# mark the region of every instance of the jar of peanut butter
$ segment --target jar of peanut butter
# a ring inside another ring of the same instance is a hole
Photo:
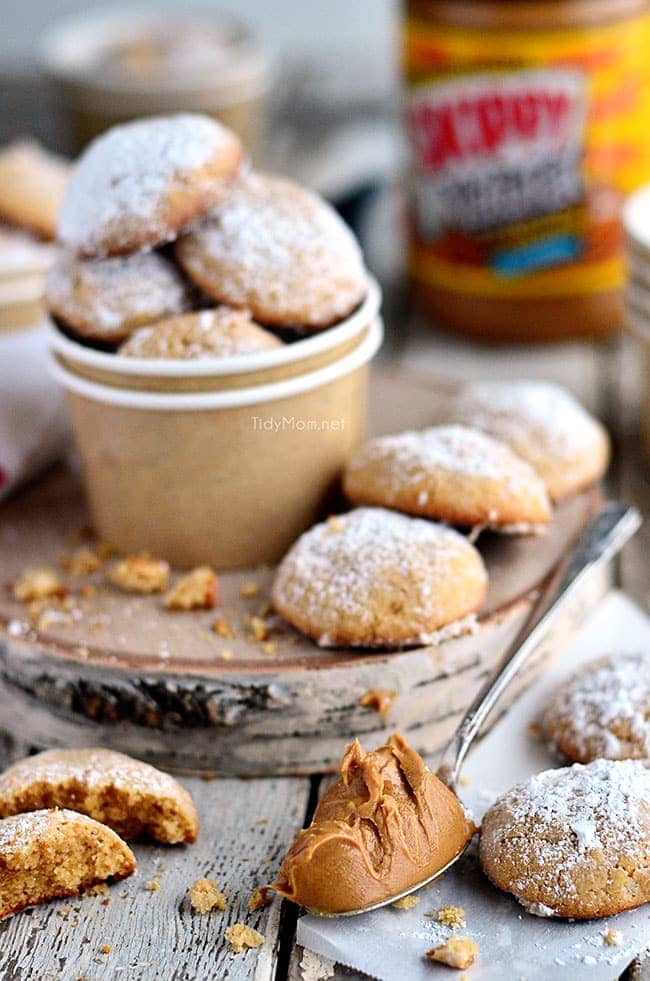
[[[623,196],[650,179],[650,0],[404,0],[405,123],[411,154],[409,185],[410,271],[416,299],[438,325],[488,341],[531,341],[603,336],[623,326],[624,249],[620,217]]]

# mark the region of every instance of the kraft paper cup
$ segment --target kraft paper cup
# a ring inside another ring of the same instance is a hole
[[[64,335],[54,324],[50,324],[50,344],[60,363],[76,375],[102,384],[136,390],[175,392],[197,392],[239,388],[296,377],[338,361],[358,345],[360,336],[379,313],[381,297],[379,285],[369,277],[367,297],[354,313],[336,326],[273,350],[228,357],[195,360],[179,359],[147,359],[126,357],[90,348]]]
[[[342,355],[314,369],[277,380],[271,368],[266,381],[235,388],[219,387],[219,375],[204,374],[214,387],[193,392],[151,391],[99,383],[88,379],[54,353],[53,374],[67,391],[94,522],[100,535],[128,554],[145,549],[181,568],[207,563],[221,570],[277,562],[297,536],[318,519],[345,463],[364,437],[369,363],[382,342],[382,323],[376,315],[356,333],[356,343]],[[200,362],[187,362],[186,369],[199,375]]]
[[[63,21],[47,34],[41,47],[43,67],[56,85],[69,119],[71,134],[78,150],[99,133],[115,124],[146,115],[184,111],[196,111],[214,116],[238,133],[256,161],[264,139],[266,104],[271,82],[270,62],[265,52],[245,27],[238,23],[195,12],[186,16],[123,7],[91,13]],[[184,24],[196,30],[205,29],[206,36],[217,32],[224,40],[224,59],[201,71],[183,70],[183,65],[165,77],[135,77],[106,70],[105,59],[119,43],[152,39],[182,31]]]

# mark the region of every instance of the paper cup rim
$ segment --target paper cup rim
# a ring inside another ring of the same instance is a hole
[[[49,324],[49,341],[51,349],[73,363],[112,374],[148,377],[185,378],[246,374],[287,365],[326,352],[351,339],[378,316],[381,298],[381,291],[375,279],[368,276],[368,292],[363,302],[352,315],[337,325],[280,347],[258,352],[216,358],[188,359],[132,358],[87,347],[65,336],[51,320]]]
[[[276,382],[246,388],[214,392],[188,393],[156,393],[117,388],[101,384],[76,375],[65,367],[53,356],[50,361],[50,369],[54,377],[66,390],[93,401],[122,407],[152,411],[194,411],[235,408],[280,400],[318,388],[356,370],[371,360],[381,345],[383,338],[383,324],[380,317],[376,317],[369,327],[366,336],[359,345],[341,359],[311,372]]]

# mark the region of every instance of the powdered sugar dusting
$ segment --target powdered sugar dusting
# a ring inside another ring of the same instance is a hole
[[[150,794],[163,800],[167,797],[176,797],[180,788],[174,778],[150,765],[117,752],[99,748],[78,750],[49,750],[20,761],[0,775],[0,795],[6,797],[23,792],[24,788],[33,784],[55,785],[79,784],[88,792],[94,791],[100,794],[108,788],[115,788],[131,794]]]
[[[68,255],[62,255],[51,271],[46,285],[46,301],[52,313],[78,332],[107,339],[123,337],[135,328],[162,318],[179,314],[190,308],[192,301],[192,290],[172,263],[157,253],[151,252],[93,260],[78,260]]]
[[[77,825],[80,830],[84,828],[99,829],[119,841],[112,831],[89,818],[72,810],[60,809],[33,811],[5,818],[0,821],[0,853],[5,864],[10,865],[13,856],[18,857],[38,840],[46,836],[55,835],[66,825]]]
[[[234,141],[233,135],[213,119],[197,114],[178,115],[140,120],[114,127],[93,141],[82,154],[72,171],[65,194],[58,227],[59,238],[70,249],[87,254],[106,254],[107,237],[119,239],[120,229],[124,229],[125,241],[138,223],[145,223],[153,238],[159,242],[175,237],[164,222],[159,225],[159,210],[169,195],[183,187],[195,171],[205,166],[223,146]]]
[[[342,629],[352,626],[361,646],[381,646],[383,633],[400,626],[402,643],[428,642],[439,628],[472,613],[474,608],[449,613],[450,597],[469,583],[472,598],[485,587],[486,575],[480,556],[461,534],[443,526],[408,517],[380,508],[360,508],[337,518],[335,528],[328,522],[316,526],[302,536],[289,552],[278,569],[273,590],[274,601],[281,612],[298,611],[301,618],[310,622],[321,644],[325,646],[336,644]]]
[[[440,421],[463,423],[483,431],[504,442],[548,480],[551,495],[555,496],[551,478],[563,473],[563,479],[567,480],[566,469],[586,461],[594,469],[594,480],[605,466],[608,453],[607,437],[602,427],[568,391],[552,383],[532,380],[504,381],[488,380],[465,385],[443,408]]]
[[[377,438],[365,444],[349,464],[346,479],[359,486],[366,475],[370,477],[376,490],[380,490],[387,505],[397,501],[404,491],[417,490],[417,505],[424,509],[441,489],[441,481],[458,479],[481,482],[488,509],[485,514],[485,525],[499,524],[499,507],[491,505],[491,493],[506,494],[521,501],[532,496],[541,510],[549,507],[545,489],[540,479],[531,467],[517,456],[504,444],[481,432],[462,425],[447,425]]]
[[[222,307],[164,321],[154,326],[144,327],[136,331],[119,350],[119,354],[131,357],[197,359],[211,357],[224,357],[271,349],[282,346],[281,341],[272,334],[255,324],[246,311]]]
[[[593,888],[603,889],[601,867],[607,869],[606,882],[615,882],[617,868],[622,879],[650,865],[647,848],[650,832],[650,772],[641,761],[597,760],[586,766],[575,764],[569,768],[545,771],[520,784],[499,799],[485,817],[481,846],[487,860],[500,853],[505,861],[515,861],[520,875],[510,883],[512,892],[530,902],[530,893],[556,913],[568,900],[579,899],[589,880],[599,884]]]
[[[335,211],[317,195],[287,180],[252,173],[231,189],[223,204],[206,223],[177,244],[179,259],[203,288],[221,302],[249,307],[257,321],[299,326],[328,324],[346,317],[364,296],[367,286],[361,253],[353,235]]]
[[[603,756],[612,759],[638,758],[650,760],[650,657],[639,652],[600,658],[571,678],[555,695],[544,714],[543,725],[546,735],[555,744],[569,744],[579,758],[586,759]]]

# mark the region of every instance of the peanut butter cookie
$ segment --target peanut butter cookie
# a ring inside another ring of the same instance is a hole
[[[111,345],[120,343],[139,327],[182,313],[191,307],[193,290],[175,267],[160,254],[153,252],[93,260],[80,260],[68,255],[62,255],[51,270],[46,285],[46,304],[50,312],[64,327],[84,339]]]
[[[316,331],[346,318],[363,299],[367,290],[367,281],[360,250],[352,233],[330,206],[316,194],[285,179],[251,173],[236,184],[210,219],[194,231],[180,239],[176,247],[177,256],[188,275],[209,295],[219,302],[249,309],[254,319],[262,324],[302,328],[306,331]]]
[[[484,600],[488,577],[479,553],[462,535],[444,526],[406,516],[380,508],[360,508],[312,528],[298,539],[279,565],[273,586],[274,606],[283,617],[322,646],[395,647],[437,642],[443,633],[449,636],[472,628],[472,616]]]
[[[187,113],[141,119],[111,128],[91,142],[73,167],[65,193],[58,226],[58,238],[68,250],[85,257],[101,257],[150,248],[172,240],[184,229],[205,217],[219,202],[245,159],[242,145],[234,133],[207,116]]]
[[[198,831],[198,816],[190,795],[175,779],[149,765],[120,753],[98,748],[77,750],[49,750],[17,762],[0,776],[0,818],[49,807],[71,808],[107,825],[127,840],[144,835],[163,843],[195,842]]]
[[[550,702],[542,719],[543,731],[552,748],[572,762],[587,763],[599,757],[614,759],[650,759],[650,659],[648,655],[630,653],[600,658],[583,668],[560,687]]]
[[[640,761],[614,761],[600,759],[587,765],[575,764],[571,767],[546,771],[517,786],[496,801],[484,817],[480,841],[480,856],[483,869],[495,886],[514,895],[529,911],[538,915],[581,919],[610,916],[650,901],[650,770]]]
[[[478,431],[459,425],[449,425],[376,438],[363,445],[349,463],[343,478],[343,490],[352,503],[379,505],[412,514],[462,525],[484,525],[497,530],[532,530],[542,528],[551,520],[551,509],[545,485],[530,465],[519,458],[504,444]]]
[[[234,356],[283,347],[282,343],[275,335],[254,323],[247,311],[222,306],[215,309],[211,309],[163,320],[153,326],[143,327],[133,333],[120,348],[118,353],[127,357],[146,358],[170,358],[193,359]]]
[[[0,150],[0,221],[24,229],[45,240],[51,240],[55,238],[59,213],[70,168],[66,160],[46,151],[36,141],[26,140],[12,143]]]
[[[557,385],[535,380],[505,381],[488,380],[464,385],[437,414],[439,422],[462,424],[484,432],[506,444],[522,459],[528,462],[545,482],[551,499],[558,501],[587,487],[602,477],[608,465],[610,450],[609,438],[601,424],[589,414],[569,392]]]
[[[3,819],[0,823],[0,919],[26,908],[57,898],[76,895],[83,889],[107,880],[124,878],[135,872],[136,860],[128,847],[111,829],[84,815],[70,810],[39,810]]]

